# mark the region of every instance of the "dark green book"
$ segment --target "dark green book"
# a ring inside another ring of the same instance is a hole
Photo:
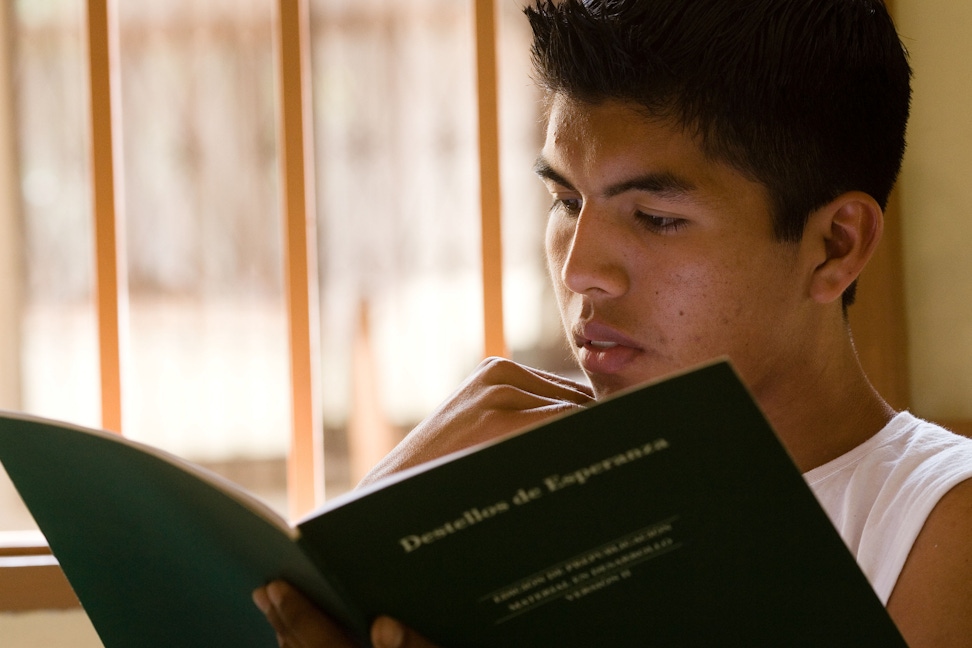
[[[900,635],[788,455],[731,367],[722,361],[601,402],[528,431],[445,458],[334,501],[293,528],[232,486],[178,459],[113,435],[10,413],[0,420],[0,459],[39,525],[106,647],[275,647],[274,634],[250,600],[251,590],[273,578],[288,578],[360,637],[366,638],[369,620],[381,612],[395,616],[443,646],[537,647],[542,646],[905,646]]]

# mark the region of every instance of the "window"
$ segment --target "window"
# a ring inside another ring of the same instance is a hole
[[[125,435],[169,450],[221,472],[284,510],[291,407],[284,260],[279,92],[274,45],[276,1],[214,3],[118,1],[117,181],[123,189],[124,232],[121,402]],[[322,426],[328,496],[348,490],[368,466],[443,399],[482,357],[484,345],[480,180],[483,152],[478,141],[476,3],[445,0],[352,2],[313,0],[308,3],[311,96],[319,299]],[[19,377],[3,396],[7,407],[100,427],[99,350],[95,265],[84,4],[76,0],[52,0],[46,3],[20,2],[12,10],[15,57],[10,78],[17,109],[11,120],[18,144],[12,178],[20,190],[0,222],[19,229],[24,270],[6,279],[17,291],[17,351],[4,359]],[[499,42],[500,195],[487,197],[503,209],[503,342],[512,356],[554,370],[569,366],[541,257],[546,194],[528,171],[542,139],[526,54],[527,26],[516,7],[503,3],[485,34]],[[30,519],[8,484],[0,487],[6,529],[27,528]]]

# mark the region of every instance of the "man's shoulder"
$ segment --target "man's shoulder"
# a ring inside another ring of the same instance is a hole
[[[938,479],[950,474],[953,484],[963,479],[962,473],[972,476],[972,439],[957,434],[943,427],[903,411],[894,416],[881,430],[852,450],[824,465],[809,471],[806,476],[811,485],[825,487],[828,481],[841,492],[848,486],[847,482],[862,482],[870,487],[866,490],[891,488],[897,491],[905,482],[922,481],[930,477]],[[928,484],[912,484],[920,489],[927,488]]]
[[[932,646],[943,648],[967,645],[972,632],[972,545],[969,541],[972,536],[972,439],[954,433],[938,425],[912,417],[913,425],[908,434],[906,446],[915,463],[911,468],[912,474],[919,476],[918,498],[927,498],[930,509],[910,550],[887,604],[888,609],[911,647]]]
[[[972,588],[968,587],[972,579],[972,529],[972,479],[966,479],[948,490],[938,501],[927,518],[913,546],[888,602],[888,609],[911,647],[934,646],[944,648],[951,646],[966,646],[972,631]]]
[[[972,438],[958,434],[937,424],[909,415],[912,422],[910,434],[903,440],[902,446],[908,455],[917,463],[929,464],[933,467],[929,472],[938,476],[951,475],[952,482],[949,487],[972,476]]]
[[[952,515],[938,503],[956,487],[972,477],[972,440],[954,434],[943,428],[904,412],[894,417],[888,425],[863,444],[836,460],[806,475],[816,495],[871,582],[882,601],[888,601],[918,538],[928,522],[933,510],[940,510],[938,518],[944,519]],[[948,500],[961,499],[961,495],[952,495]]]

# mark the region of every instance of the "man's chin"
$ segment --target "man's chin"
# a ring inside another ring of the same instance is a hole
[[[585,372],[594,392],[596,400],[600,400],[621,392],[641,386],[647,383],[660,380],[684,370],[677,368],[666,368],[648,372],[639,372],[635,374],[596,374]]]
[[[640,382],[633,382],[617,375],[592,375],[588,374],[588,379],[593,389],[596,400],[600,400],[606,398],[640,384]]]

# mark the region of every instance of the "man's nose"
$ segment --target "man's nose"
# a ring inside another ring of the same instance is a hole
[[[561,277],[566,287],[573,292],[594,297],[617,297],[628,291],[629,279],[624,262],[624,238],[626,234],[617,224],[612,223],[609,215],[601,214],[585,206],[576,220],[568,252],[561,270]]]

